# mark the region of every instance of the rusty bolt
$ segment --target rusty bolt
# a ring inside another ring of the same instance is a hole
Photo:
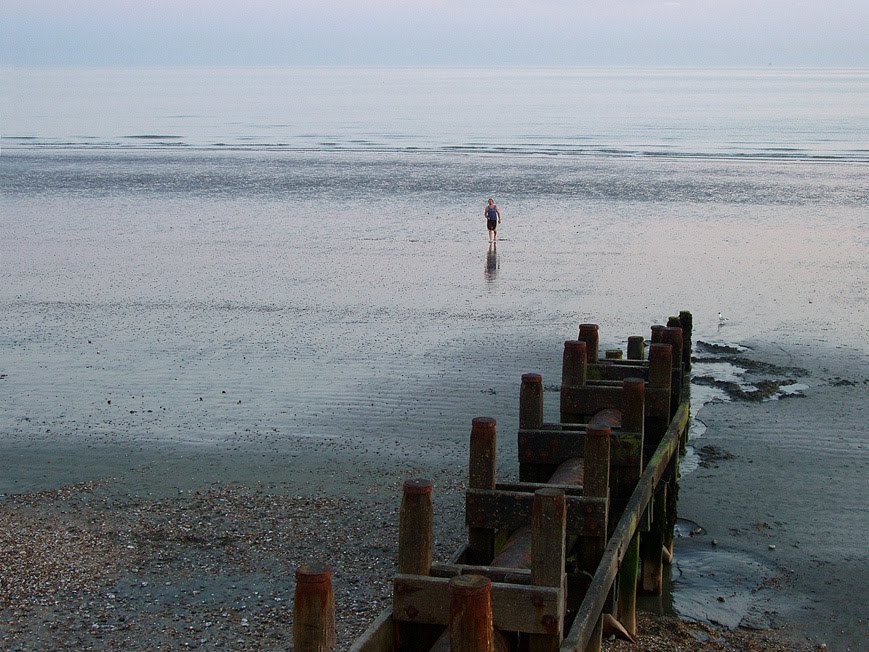
[[[541,623],[548,633],[555,633],[558,628],[558,622],[556,618],[550,614],[548,614],[543,616]]]

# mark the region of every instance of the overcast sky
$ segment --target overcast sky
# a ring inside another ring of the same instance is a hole
[[[231,0],[1,0],[0,5],[0,62],[17,65],[270,65],[300,64],[329,65],[572,65],[825,66],[869,66],[869,0]]]

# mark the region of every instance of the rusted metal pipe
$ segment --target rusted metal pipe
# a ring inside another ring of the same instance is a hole
[[[532,536],[530,526],[523,526],[513,532],[499,551],[492,561],[491,565],[495,567],[512,568],[521,568],[530,569],[532,561],[532,548],[531,544]]]
[[[621,426],[622,418],[622,411],[614,408],[608,408],[599,411],[593,415],[589,421],[588,425],[603,426],[607,426],[611,428],[616,428]]]
[[[581,485],[583,478],[584,462],[582,458],[570,458],[559,465],[550,477],[547,483],[555,485]]]

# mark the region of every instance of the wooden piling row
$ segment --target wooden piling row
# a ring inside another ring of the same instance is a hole
[[[448,563],[432,563],[432,483],[426,479],[405,481],[400,512],[398,573],[393,582],[393,604],[352,648],[351,652],[419,652],[431,650],[561,652],[600,650],[605,625],[616,625],[630,636],[636,635],[636,592],[660,592],[666,545],[672,545],[678,449],[687,432],[687,370],[690,366],[691,314],[684,311],[663,325],[652,326],[650,346],[641,335],[628,338],[626,358],[620,349],[607,349],[601,359],[598,325],[580,324],[578,338],[564,343],[558,423],[545,423],[543,380],[539,373],[524,374],[521,378],[518,439],[520,475],[518,482],[497,482],[495,419],[480,416],[472,420],[465,516],[469,540]],[[297,611],[301,631],[329,630],[311,615],[318,608]],[[297,650],[326,650],[335,645],[323,634],[321,648],[297,644]],[[304,604],[328,604],[328,597],[315,602],[297,589],[297,600]]]

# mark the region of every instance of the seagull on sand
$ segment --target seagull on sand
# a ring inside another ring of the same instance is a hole
[[[727,318],[723,316],[721,312],[719,310],[718,315],[718,323],[719,327],[723,325],[724,325],[727,320]]]

